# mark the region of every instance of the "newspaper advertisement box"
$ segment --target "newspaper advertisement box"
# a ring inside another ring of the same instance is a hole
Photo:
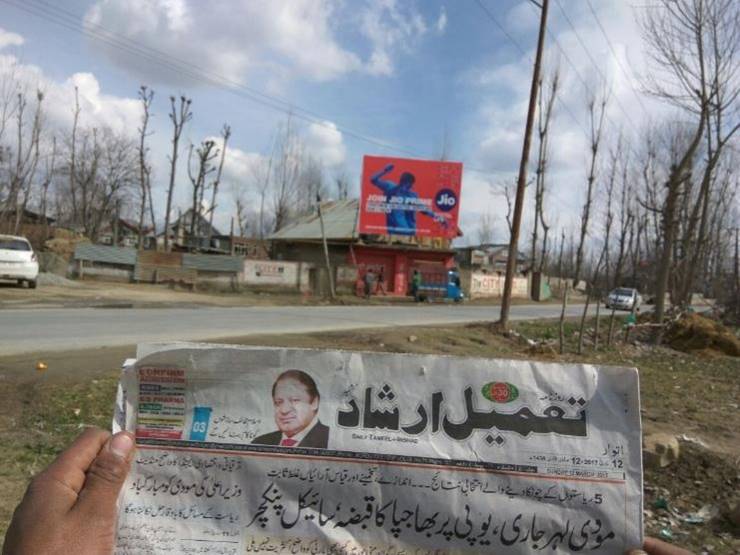
[[[116,553],[274,553],[379,554],[591,552],[617,555],[642,544],[642,474],[638,378],[636,369],[586,365],[453,357],[186,344],[140,346],[137,360],[124,368],[113,427],[135,432],[139,451],[120,497]]]

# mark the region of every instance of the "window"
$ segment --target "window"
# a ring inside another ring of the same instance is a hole
[[[32,250],[30,245],[27,241],[19,239],[6,239],[0,238],[0,249],[12,250],[19,251],[30,251]]]

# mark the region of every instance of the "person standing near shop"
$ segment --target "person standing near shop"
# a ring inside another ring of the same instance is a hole
[[[422,281],[422,277],[420,272],[416,269],[415,269],[412,276],[411,283],[411,294],[415,301],[419,302],[419,291]]]
[[[370,299],[373,289],[373,285],[375,282],[375,276],[372,268],[368,268],[364,276],[364,288],[365,298]]]
[[[387,293],[385,282],[384,270],[384,266],[381,266],[378,274],[377,279],[375,290],[375,294],[381,294],[385,296]]]

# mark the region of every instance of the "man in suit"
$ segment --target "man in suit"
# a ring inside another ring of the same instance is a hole
[[[321,423],[318,419],[318,411],[320,400],[320,395],[313,378],[305,372],[298,370],[288,370],[279,375],[273,385],[272,392],[274,411],[274,417],[278,430],[259,436],[252,441],[253,444],[268,445],[278,445],[286,447],[296,447],[327,448],[329,433],[329,428]]]

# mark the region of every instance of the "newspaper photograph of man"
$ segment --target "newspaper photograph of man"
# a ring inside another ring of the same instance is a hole
[[[274,420],[279,430],[259,436],[252,441],[253,444],[266,445],[277,445],[285,447],[302,447],[327,449],[330,428],[319,421],[318,415],[320,396],[316,383],[310,375],[301,370],[291,369],[280,374],[273,384],[272,393],[274,412]]]

